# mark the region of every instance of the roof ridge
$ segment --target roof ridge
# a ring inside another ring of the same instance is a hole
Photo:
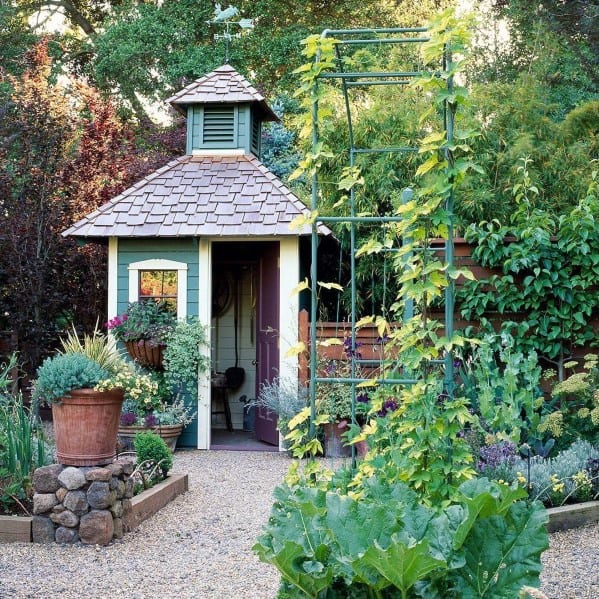
[[[236,69],[230,65],[224,64],[203,76],[195,80],[165,100],[171,104],[176,103],[187,94],[198,93],[199,88],[212,79],[225,75],[239,84],[257,101],[261,102],[265,100],[264,96],[242,75]]]

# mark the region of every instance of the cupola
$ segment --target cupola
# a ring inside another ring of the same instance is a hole
[[[173,107],[187,117],[187,155],[212,155],[236,153],[252,154],[259,158],[260,154],[261,129],[263,121],[278,121],[278,118],[265,101],[264,97],[241,75],[230,64],[225,64],[190,84],[167,100]]]

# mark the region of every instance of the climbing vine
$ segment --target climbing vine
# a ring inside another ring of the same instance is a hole
[[[437,114],[438,129],[423,134],[419,152],[426,158],[416,173],[420,184],[413,199],[400,204],[398,197],[394,213],[402,220],[384,225],[385,236],[368,239],[356,252],[356,258],[395,249],[394,267],[401,291],[391,310],[392,316],[400,314],[408,302],[414,305],[414,316],[403,320],[401,327],[392,328],[385,314],[375,314],[358,320],[356,328],[374,324],[386,341],[389,355],[397,356],[395,363],[381,367],[382,377],[414,378],[417,383],[386,385],[373,378],[358,385],[362,398],[367,397],[371,406],[369,421],[365,427],[353,426],[354,441],[367,440],[371,448],[370,457],[361,463],[349,487],[356,498],[364,492],[363,482],[384,463],[386,480],[405,480],[428,502],[446,501],[459,484],[473,475],[469,449],[459,434],[473,419],[467,408],[467,399],[453,397],[451,390],[444,389],[438,364],[455,347],[463,347],[467,341],[459,334],[444,335],[441,323],[430,317],[431,306],[442,298],[447,288],[459,277],[473,278],[469,271],[451,266],[431,247],[431,240],[451,236],[451,197],[470,170],[479,169],[471,158],[470,140],[477,133],[461,128],[457,118],[461,107],[467,102],[467,90],[452,83],[462,67],[469,36],[468,23],[457,19],[451,12],[446,12],[430,25],[430,41],[423,46],[424,75],[414,81],[413,87],[431,98],[431,109],[421,119],[429,124],[431,113]],[[312,118],[324,118],[316,104],[325,97],[318,76],[334,64],[334,41],[316,36],[307,40],[304,52],[313,61],[298,69],[302,79],[301,91],[307,113],[305,131],[312,130]],[[317,444],[302,428],[290,433],[289,439],[297,442],[294,451],[297,455],[310,455]],[[319,160],[331,150],[317,144],[300,167],[300,173],[317,174]],[[337,188],[348,191],[364,182],[359,169],[347,167],[343,172]],[[294,484],[315,479],[314,469],[304,480],[294,468],[292,479]],[[318,217],[313,213],[304,220],[311,223]],[[298,420],[298,425],[308,418],[307,410]]]
[[[307,460],[304,467],[294,462],[284,484],[275,489],[275,501],[269,522],[254,548],[261,560],[276,566],[282,574],[281,595],[292,597],[356,596],[381,597],[447,596],[515,596],[523,585],[538,585],[541,552],[548,546],[542,506],[524,503],[525,490],[473,479],[472,454],[461,433],[476,422],[465,398],[453,397],[453,387],[444,389],[436,361],[467,341],[459,335],[442,333],[441,324],[430,319],[430,306],[458,276],[471,276],[448,265],[431,250],[431,237],[451,237],[451,201],[454,190],[469,170],[478,168],[469,159],[468,132],[458,132],[459,144],[444,132],[430,132],[422,142],[421,151],[429,156],[417,173],[422,182],[414,199],[396,208],[400,221],[385,224],[385,239],[368,240],[358,251],[358,256],[397,249],[396,268],[402,291],[394,307],[395,313],[413,302],[417,314],[394,330],[384,316],[376,313],[357,322],[356,328],[373,323],[397,360],[382,371],[384,377],[413,378],[402,383],[372,379],[360,383],[360,400],[371,404],[367,422],[359,429],[354,421],[354,442],[367,441],[369,451],[357,466],[333,472],[315,460]],[[445,12],[431,25],[431,42],[423,49],[432,74],[416,82],[424,90],[433,90],[434,106],[443,108],[451,121],[450,132],[466,93],[452,89],[451,78],[440,86],[435,68],[445,58],[448,72],[456,75],[460,66],[449,57],[448,51],[462,51],[467,38],[466,26]],[[314,443],[304,426],[311,413],[307,409],[289,425],[300,427],[294,437],[294,455],[310,456]],[[518,546],[526,547],[526,555],[516,561],[506,539],[517,539]],[[360,172],[347,172],[349,188],[359,182]],[[312,155],[303,168],[315,168]],[[480,538],[485,538],[485,550],[481,550]]]
[[[467,282],[458,296],[462,315],[466,320],[481,321],[483,330],[493,330],[492,319],[494,314],[501,315],[500,331],[513,334],[517,349],[525,354],[535,351],[556,367],[560,380],[564,379],[564,365],[586,345],[598,346],[597,335],[592,323],[599,313],[599,208],[597,173],[593,172],[586,196],[568,213],[557,218],[545,209],[533,208],[533,200],[539,191],[531,182],[529,174],[530,161],[524,157],[519,168],[520,180],[513,186],[513,194],[518,207],[507,224],[492,221],[470,226],[466,232],[466,240],[474,244],[473,258],[482,265],[498,272],[484,279]]]

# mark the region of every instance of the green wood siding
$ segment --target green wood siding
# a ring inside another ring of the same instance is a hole
[[[238,147],[243,147],[246,153],[249,153],[250,133],[249,129],[250,117],[250,105],[240,105],[237,107],[238,111],[237,133],[238,137]]]
[[[156,238],[158,239],[119,239],[117,266],[117,313],[122,314],[126,309],[128,304],[129,290],[129,275],[128,268],[129,264],[150,259],[164,259],[182,262],[188,264],[187,279],[187,311],[190,316],[198,316],[198,293],[199,285],[198,262],[198,249],[197,242],[192,239],[185,239],[177,240]]]
[[[164,259],[187,263],[188,268],[187,275],[187,312],[189,316],[198,316],[198,297],[199,281],[198,258],[198,246],[196,241],[192,239],[173,240],[169,239],[145,239],[141,240],[129,239],[119,239],[117,270],[117,313],[122,315],[127,309],[129,293],[129,275],[128,268],[129,264],[150,259]],[[197,447],[198,429],[197,417],[185,428],[178,442],[179,447]],[[185,396],[184,400],[186,404],[190,403],[189,397]],[[197,410],[195,403],[192,410]]]

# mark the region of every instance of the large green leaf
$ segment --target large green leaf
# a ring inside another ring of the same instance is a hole
[[[400,525],[398,519],[402,513],[388,506],[363,502],[359,503],[347,496],[342,496],[335,493],[329,493],[327,497],[327,514],[326,523],[327,527],[335,531],[335,540],[342,554],[356,557],[363,553],[376,541],[383,546],[387,546],[390,542],[391,534],[399,529]]]
[[[459,496],[467,511],[467,516],[458,527],[455,532],[453,545],[456,550],[460,548],[477,519],[504,514],[513,503],[513,502],[526,496],[526,492],[520,488],[512,488],[492,482],[485,478],[476,478],[463,483],[459,488]]]
[[[404,594],[413,587],[416,582],[423,579],[430,573],[437,568],[445,566],[445,561],[434,558],[430,553],[428,540],[412,542],[404,535],[393,534],[390,546],[384,550],[377,544],[371,546],[361,559],[354,563],[354,567],[359,571],[363,566],[367,566],[378,571],[387,582],[397,588]]]
[[[275,550],[280,549],[281,544],[290,541],[304,547],[307,556],[313,556],[316,546],[330,544],[330,538],[324,525],[326,511],[324,491],[313,488],[301,488],[291,491],[287,486],[280,486],[274,491],[275,501],[269,521],[268,532],[272,538],[272,543]]]
[[[494,516],[478,519],[463,545],[466,564],[463,568],[455,571],[455,585],[459,590],[460,599],[511,599],[516,596],[523,585],[538,586],[541,567],[540,556],[548,546],[548,538],[545,526],[547,519],[546,511],[538,502],[528,506],[524,501],[513,504],[505,516]]]
[[[328,548],[324,546],[315,548],[315,559],[311,560],[306,559],[304,548],[296,543],[287,540],[283,545],[279,552],[271,556],[266,560],[277,568],[285,580],[303,591],[307,597],[316,598],[320,592],[329,587],[333,580],[333,572],[331,567],[326,567],[323,563],[328,553]],[[263,552],[261,545],[256,545],[254,549],[262,560]]]

